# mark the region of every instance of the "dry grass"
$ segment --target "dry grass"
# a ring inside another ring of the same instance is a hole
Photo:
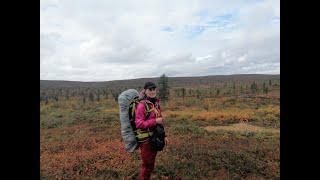
[[[111,108],[107,108],[103,110],[105,111],[103,112],[108,113],[118,113],[119,111],[119,109],[117,108],[113,108],[109,109]]]
[[[162,153],[157,157],[155,171],[152,179],[161,179],[179,177],[183,179],[237,179],[279,179],[279,152],[280,148],[279,139],[279,129],[266,128],[262,123],[257,126],[251,125],[261,121],[271,122],[279,120],[280,110],[278,104],[264,104],[255,99],[250,99],[246,102],[232,99],[228,97],[201,100],[191,99],[169,101],[167,105],[162,106],[163,114],[167,120],[167,131],[169,135],[170,143]],[[139,151],[129,155],[124,149],[124,144],[121,140],[120,127],[118,112],[118,104],[111,100],[105,100],[83,104],[81,100],[77,101],[71,101],[52,102],[48,104],[41,104],[41,122],[44,126],[40,130],[40,162],[41,178],[47,179],[137,179],[140,163]],[[251,136],[243,136],[242,132],[269,132],[273,134],[255,134]],[[222,131],[222,133],[211,133],[207,131]],[[229,131],[242,133],[240,134],[225,133]],[[57,126],[47,127],[57,122]],[[262,106],[256,108],[257,103]],[[241,123],[247,121],[251,124]]]
[[[42,173],[50,175],[51,178],[56,177],[60,177],[80,179],[83,178],[83,175],[92,177],[99,176],[99,173],[102,173],[106,176],[110,175],[109,179],[118,177],[120,172],[124,174],[136,171],[139,165],[137,159],[135,160],[133,156],[125,151],[123,144],[120,139],[120,137],[116,139],[108,139],[104,132],[109,131],[106,129],[102,132],[92,132],[92,126],[83,124],[57,129],[42,130],[41,135],[40,161]],[[59,138],[48,141],[47,136],[55,137],[59,137]]]
[[[266,132],[275,133],[279,133],[280,131],[279,129],[271,128],[266,128],[252,125],[245,123],[236,123],[238,124],[234,124],[227,126],[207,126],[203,128],[207,131],[216,131],[221,130],[228,131],[245,132]]]
[[[224,110],[214,110],[208,111],[190,108],[190,109],[179,111],[168,111],[164,113],[165,116],[171,118],[185,119],[198,120],[217,120],[221,121],[228,120],[233,120],[241,122],[245,121],[249,121],[253,116],[254,112],[250,109],[241,109],[231,108]]]

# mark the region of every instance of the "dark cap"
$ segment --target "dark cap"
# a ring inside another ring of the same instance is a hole
[[[144,89],[156,88],[156,85],[152,82],[146,82],[144,86]]]

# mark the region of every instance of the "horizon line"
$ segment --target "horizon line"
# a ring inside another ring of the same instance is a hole
[[[96,83],[95,82],[99,83],[100,82],[104,82],[119,81],[132,80],[147,79],[160,78],[160,76],[155,76],[157,77],[145,77],[141,78],[127,79],[118,79],[114,80],[100,81],[86,81],[70,80],[54,80],[44,79],[40,79],[40,81],[60,81],[77,82],[88,82],[88,83],[92,82]],[[209,75],[193,76],[166,76],[169,78],[181,78],[200,77],[217,76],[227,76],[244,75],[280,75],[280,73],[278,74],[233,74],[217,75]]]

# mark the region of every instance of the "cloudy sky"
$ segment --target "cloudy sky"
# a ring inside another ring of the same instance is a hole
[[[151,77],[157,77],[164,73],[171,77],[259,73],[260,74],[280,74],[280,0],[275,0],[147,0],[40,0],[40,80],[102,81]]]

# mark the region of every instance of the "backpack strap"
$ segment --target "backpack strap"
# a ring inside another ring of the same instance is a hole
[[[135,119],[135,114],[136,106],[139,102],[139,101],[138,97],[136,97],[130,102],[129,107],[129,118],[131,119]]]
[[[158,103],[154,104],[149,101],[149,102],[146,101],[145,103],[147,115],[146,118],[147,119],[152,111],[155,112],[156,116],[156,117],[160,117],[162,116],[161,113],[160,109],[158,109],[158,104],[156,104]],[[149,105],[148,107],[147,103],[152,104],[152,108],[149,108]]]
[[[151,113],[149,113],[153,110],[151,109],[150,109],[147,103],[147,100],[142,100],[139,102],[143,102],[145,108],[146,114],[145,115],[145,119],[148,119]]]
[[[154,104],[152,108],[150,108],[148,104],[152,103],[147,100],[143,99],[141,100],[138,100],[133,102],[137,104],[135,104],[134,105],[132,111],[133,116],[134,114],[135,109],[136,111],[136,107],[134,106],[138,104],[140,103],[138,102],[142,102],[144,104],[145,112],[145,119],[147,119],[149,118],[152,111],[155,111],[156,115],[158,116],[159,113]],[[153,132],[153,131],[150,130],[150,128],[146,129],[137,129],[134,131],[138,140],[138,142],[143,142],[147,140],[148,138],[152,136]]]
[[[133,104],[132,111],[131,113],[133,114],[131,114],[133,118],[134,116],[135,118],[135,114],[136,106],[139,102],[139,101],[137,97],[133,100],[132,104],[133,102],[132,106]]]

